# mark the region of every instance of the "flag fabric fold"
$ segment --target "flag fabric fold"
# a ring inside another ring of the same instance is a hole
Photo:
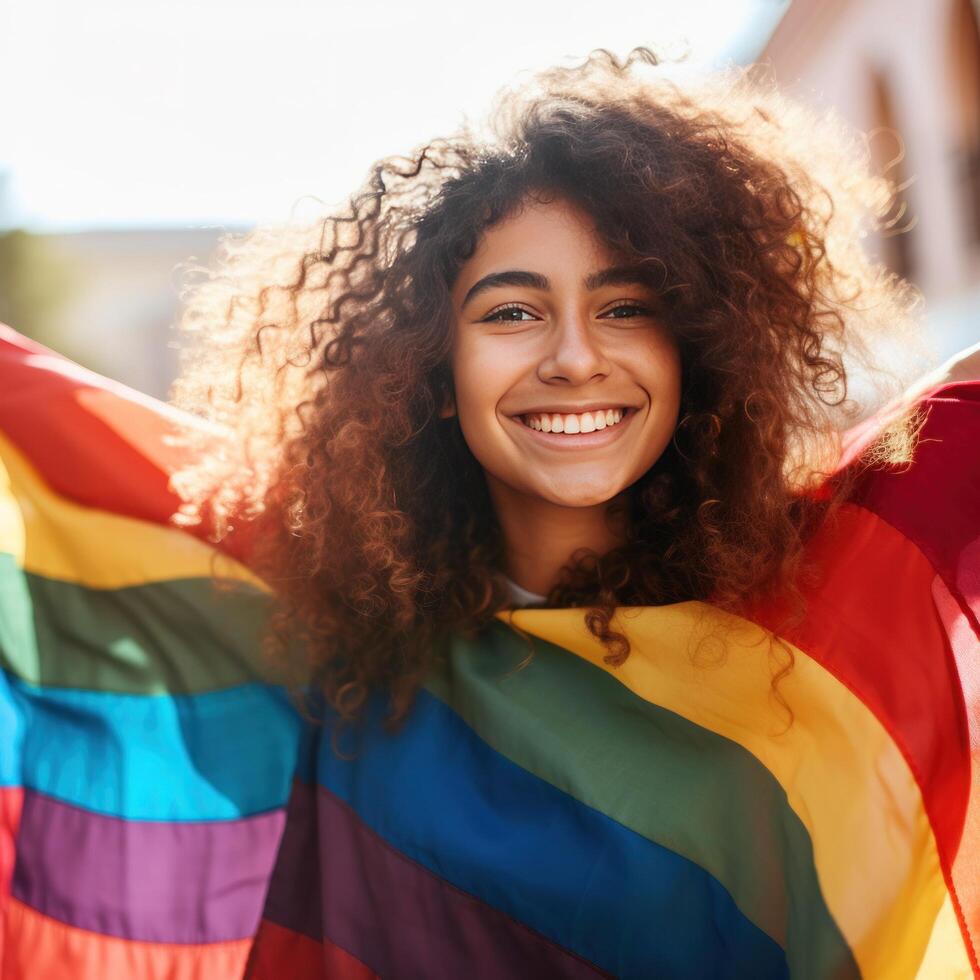
[[[622,668],[609,668],[579,609],[508,610],[475,639],[453,638],[400,731],[386,732],[379,701],[332,752],[329,710],[321,727],[303,723],[288,695],[266,676],[256,642],[271,597],[248,567],[247,541],[222,550],[168,522],[180,504],[168,481],[181,459],[167,435],[197,421],[96,375],[3,327],[0,349],[0,978],[330,978],[357,977],[967,977],[976,974],[980,921],[980,383],[945,385],[923,399],[928,416],[911,466],[865,472],[839,515],[808,546],[823,575],[808,593],[806,622],[781,637],[796,661],[780,688],[794,720],[773,697],[765,630],[782,619],[776,603],[761,602],[743,619],[698,602],[618,610],[633,651]],[[725,657],[691,657],[723,635]]]

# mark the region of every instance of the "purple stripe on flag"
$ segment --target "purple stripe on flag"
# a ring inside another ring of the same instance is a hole
[[[315,789],[313,785],[294,779],[286,810],[287,818],[277,860],[272,874],[262,918],[306,936],[318,942],[322,942],[322,911],[319,869],[317,858],[318,849]]]
[[[476,973],[488,980],[521,976],[544,976],[558,978],[593,978],[607,975],[603,971],[491,906],[457,888],[399,852],[362,823],[350,807],[327,790],[296,781],[293,787],[288,823],[264,915],[271,922],[341,947],[381,976],[425,976],[427,980],[456,979]],[[319,889],[315,888],[310,875],[319,863]],[[322,927],[311,921],[311,912],[320,909]]]
[[[132,940],[171,943],[204,943],[251,938],[258,926],[268,881],[286,816],[282,810],[229,821],[195,822],[129,821],[84,810],[26,789],[11,893],[23,902],[52,918],[89,931]]]

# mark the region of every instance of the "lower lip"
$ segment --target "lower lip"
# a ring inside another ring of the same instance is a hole
[[[510,419],[534,441],[549,448],[575,450],[603,447],[615,441],[630,424],[637,410],[630,407],[619,422],[606,428],[588,433],[567,434],[563,433],[549,433],[532,428],[524,424],[519,417]]]

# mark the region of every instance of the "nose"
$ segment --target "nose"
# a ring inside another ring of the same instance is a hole
[[[606,376],[610,370],[610,365],[603,348],[598,332],[594,330],[587,317],[575,312],[570,312],[555,322],[552,330],[548,332],[547,349],[538,366],[538,376],[543,382],[554,383],[585,384],[592,380]]]

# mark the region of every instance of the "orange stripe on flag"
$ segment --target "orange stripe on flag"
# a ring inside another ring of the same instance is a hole
[[[165,980],[237,980],[241,977],[252,940],[197,945],[178,945],[130,941],[75,928],[48,917],[11,897],[4,920],[4,943],[3,980]]]

